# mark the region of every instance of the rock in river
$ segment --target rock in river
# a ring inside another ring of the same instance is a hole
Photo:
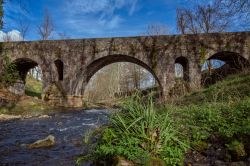
[[[43,148],[50,147],[55,145],[55,137],[53,135],[49,135],[49,136],[43,139],[39,140],[37,140],[37,141],[33,143],[28,145],[28,148],[32,149],[35,148]]]
[[[0,114],[0,121],[5,121],[10,120],[21,119],[21,116],[20,115],[16,116],[14,115]]]

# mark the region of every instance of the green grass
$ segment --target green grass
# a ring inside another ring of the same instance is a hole
[[[26,80],[25,89],[25,93],[26,95],[36,97],[41,98],[42,86],[42,85],[41,81],[39,81],[30,76],[27,76]]]
[[[250,74],[239,74],[231,76],[220,82],[205,89],[193,93],[183,97],[173,103],[159,106],[154,105],[151,98],[142,98],[135,96],[127,100],[122,106],[119,112],[115,113],[111,118],[110,125],[105,128],[101,135],[100,139],[94,148],[92,154],[78,158],[78,164],[83,160],[94,160],[98,161],[103,160],[109,161],[114,157],[121,156],[140,165],[144,165],[152,159],[157,158],[164,162],[167,165],[183,165],[183,160],[188,149],[191,150],[203,151],[208,148],[208,145],[211,138],[218,138],[227,149],[229,151],[234,151],[245,158],[248,152],[243,147],[249,147],[248,141],[250,138]],[[91,138],[90,133],[87,138]]]
[[[193,104],[201,105],[208,102],[228,102],[236,100],[240,100],[246,97],[250,97],[250,74],[248,73],[244,73],[246,74],[241,74],[228,76],[225,80],[219,82],[207,88],[203,89],[200,90],[187,95],[177,100],[176,99],[176,104],[182,105],[186,105]]]

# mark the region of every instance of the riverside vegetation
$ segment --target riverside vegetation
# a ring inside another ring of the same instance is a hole
[[[95,161],[100,164],[107,165],[122,158],[129,163],[137,165],[191,165],[195,160],[195,153],[203,157],[198,161],[214,165],[221,165],[235,162],[246,163],[249,158],[250,146],[249,142],[250,136],[250,73],[242,73],[244,74],[233,75],[220,82],[205,89],[190,94],[175,100],[162,106],[154,104],[151,97],[141,97],[137,95],[126,100],[118,112],[113,114],[110,119],[110,124],[98,130],[91,132],[85,136],[84,141],[87,144],[94,137],[99,137],[98,141],[90,147],[92,152],[82,156],[77,159],[78,164],[84,161]],[[211,153],[215,159],[210,161]]]
[[[25,95],[23,96],[19,96],[9,92],[8,87],[14,84],[19,78],[19,74],[16,68],[16,67],[10,60],[6,55],[4,58],[3,70],[4,69],[0,74],[0,104],[2,104],[0,107],[0,114],[16,115],[29,116],[36,116],[42,114],[47,114],[53,111],[55,108],[52,107],[40,100],[41,96],[42,89],[42,85],[41,81],[34,79],[31,75],[27,75],[25,87]]]

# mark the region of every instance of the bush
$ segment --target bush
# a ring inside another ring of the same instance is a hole
[[[93,160],[109,160],[115,156],[121,156],[136,163],[145,164],[151,158],[158,158],[164,161],[166,165],[183,165],[183,161],[185,156],[185,152],[189,144],[192,148],[190,149],[202,152],[210,148],[210,144],[217,142],[214,140],[219,140],[219,144],[236,154],[237,158],[241,158],[249,155],[247,147],[249,147],[250,115],[250,91],[249,87],[250,74],[233,76],[208,88],[185,97],[178,101],[178,105],[169,104],[159,107],[155,107],[151,98],[143,98],[139,96],[134,96],[126,101],[119,112],[111,116],[110,125],[104,131],[100,140],[96,146],[91,156]],[[188,100],[195,101],[193,104]]]
[[[170,118],[168,114],[163,115],[158,114],[151,97],[147,98],[142,98],[138,96],[133,97],[128,99],[123,105],[121,110],[113,115],[110,120],[110,126],[104,130],[103,134],[94,151],[92,155],[97,160],[109,159],[115,156],[121,156],[136,163],[141,164],[145,164],[151,158],[159,158],[162,160],[164,160],[167,165],[183,165],[184,154],[185,150],[189,147],[184,142],[177,128],[174,128],[173,122]]]
[[[16,68],[16,65],[12,63],[11,62],[9,58],[10,57],[4,56],[3,59],[4,59],[3,64],[3,70],[0,74],[0,86],[5,87],[7,87],[13,85],[19,77],[19,74]]]

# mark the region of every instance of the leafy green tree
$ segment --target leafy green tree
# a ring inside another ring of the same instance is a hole
[[[0,87],[7,87],[14,84],[19,77],[19,74],[16,68],[16,65],[15,64],[11,62],[10,58],[8,56],[4,55],[3,58],[4,59],[3,64],[3,69],[1,73],[0,71]]]
[[[2,64],[2,71],[0,71],[0,87],[7,87],[15,83],[19,76],[18,72],[16,68],[16,65],[11,62],[10,58],[6,55],[1,53],[2,59],[3,60],[1,66]],[[3,8],[3,0],[0,0],[0,29],[4,28],[3,27],[3,13],[4,15]],[[0,50],[2,50],[3,43],[0,43]]]
[[[3,0],[0,0],[0,29],[2,29],[3,25]]]

